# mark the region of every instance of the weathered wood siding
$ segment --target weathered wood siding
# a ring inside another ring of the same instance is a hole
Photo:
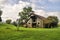
[[[37,27],[43,28],[43,20],[42,20],[39,18],[37,18],[36,22],[37,20]]]
[[[41,28],[43,28],[44,27],[43,22],[44,21],[39,18],[37,18],[36,21],[36,27]],[[27,23],[27,27],[29,28],[32,28],[32,20],[31,17]]]
[[[27,23],[27,27],[29,28],[32,28],[32,20],[31,17]]]

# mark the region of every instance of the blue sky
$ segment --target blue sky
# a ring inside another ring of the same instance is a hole
[[[34,4],[36,5],[36,9],[43,9],[47,11],[60,11],[60,0],[34,0],[36,2]],[[7,3],[10,3],[12,5],[20,3],[18,2],[20,1],[29,2],[29,0],[7,0]],[[32,0],[31,0],[32,3],[34,1]],[[41,8],[42,7],[44,8]]]
[[[60,1],[58,2],[51,2],[47,0],[44,1],[40,2],[41,3],[37,2],[38,7],[39,6],[41,6],[45,8],[43,8],[41,8],[47,11],[60,11]],[[45,6],[46,7],[44,7],[44,6]]]
[[[46,0],[35,0],[34,4],[36,5],[36,9],[42,9],[48,11],[60,11],[60,1],[58,0],[52,0],[54,1]],[[30,2],[29,0],[7,0],[9,4],[10,2],[11,5],[18,4],[19,1]],[[33,3],[33,0],[30,1]],[[42,7],[44,8],[41,8]]]
[[[32,7],[34,10],[36,14],[44,16],[49,16],[54,15],[58,17],[60,20],[60,0],[0,0],[0,8],[2,9],[3,13],[2,17],[4,21],[5,20],[9,18],[13,20],[16,20],[18,18],[18,14],[21,10],[22,12],[23,7],[28,6],[26,5],[31,6],[32,6]],[[42,14],[41,15],[41,13],[42,13]]]

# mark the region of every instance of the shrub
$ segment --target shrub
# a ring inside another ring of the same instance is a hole
[[[11,19],[7,19],[6,22],[8,24],[10,24],[12,20]]]

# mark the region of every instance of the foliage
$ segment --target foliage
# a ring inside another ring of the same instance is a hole
[[[59,21],[57,16],[48,16],[47,19],[43,20],[44,22],[45,27],[48,28],[54,27],[58,27],[58,23]]]
[[[23,20],[27,20],[29,18],[29,14],[32,10],[32,8],[30,7],[25,7],[24,6],[23,11],[19,12],[20,20],[20,22],[23,22]]]
[[[12,20],[11,19],[7,19],[6,22],[8,24],[10,24]]]
[[[0,9],[0,22],[2,21],[1,14],[2,16],[2,11]]]
[[[2,13],[1,9],[0,12],[0,18],[2,14]]]
[[[50,16],[46,19],[49,19],[54,22],[57,22],[58,24],[58,17],[54,16]]]
[[[51,21],[50,24],[50,26],[57,27],[58,25],[58,21],[59,21],[57,17],[55,16],[48,16],[48,18],[47,19]]]

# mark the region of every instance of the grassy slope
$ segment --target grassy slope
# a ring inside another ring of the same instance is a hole
[[[20,28],[20,31],[16,31],[16,27],[12,25],[4,24],[0,24],[0,40],[60,40],[60,28],[49,29],[37,28]],[[8,27],[11,29],[6,29]]]

